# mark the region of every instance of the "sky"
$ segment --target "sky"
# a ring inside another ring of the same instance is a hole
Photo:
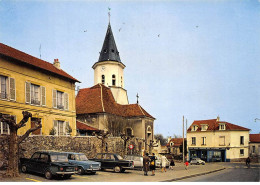
[[[174,0],[118,1],[48,0],[15,0],[0,0],[0,42],[31,55],[52,63],[54,59],[58,58],[61,64],[61,68],[82,82],[75,84],[81,88],[94,86],[94,72],[91,66],[98,60],[105,36],[108,24],[108,6],[111,10],[111,25],[121,60],[126,66],[124,73],[125,85],[128,95],[129,103],[136,103],[136,94],[139,94],[139,104],[156,119],[154,123],[154,133],[166,136],[182,135],[182,125],[183,115],[189,127],[194,120],[216,119],[218,115],[221,121],[225,121],[251,129],[250,133],[260,133],[260,1],[256,0]]]

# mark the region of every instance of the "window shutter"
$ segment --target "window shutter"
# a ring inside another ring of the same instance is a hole
[[[53,124],[54,122],[54,128],[56,132],[55,136],[56,135],[58,135],[58,121],[56,120],[54,120]]]
[[[25,102],[27,103],[31,103],[31,86],[30,82],[25,82]]]
[[[57,108],[57,90],[53,90],[53,107],[56,108]]]
[[[65,122],[65,133],[64,131],[65,135],[69,135],[70,134],[68,128],[69,130],[69,122]]]
[[[45,87],[41,86],[41,103],[44,107],[46,104],[46,92]]]
[[[15,85],[15,79],[13,78],[9,78],[9,82],[10,92],[10,100],[16,100],[16,96]]]
[[[65,110],[68,110],[69,100],[68,93],[64,93],[64,106]]]

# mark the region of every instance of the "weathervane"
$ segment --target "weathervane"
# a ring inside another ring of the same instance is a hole
[[[110,15],[111,17],[110,12],[111,8],[109,6],[108,8],[108,12],[109,22],[110,24]]]

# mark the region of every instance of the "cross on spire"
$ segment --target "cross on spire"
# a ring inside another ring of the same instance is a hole
[[[137,105],[139,103],[138,98],[139,100],[139,96],[137,92],[136,98],[137,96]]]
[[[110,15],[111,17],[110,12],[111,8],[109,6],[108,8],[108,12],[109,22],[110,24]]]

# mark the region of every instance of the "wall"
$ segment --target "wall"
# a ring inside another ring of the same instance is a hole
[[[50,130],[53,126],[53,120],[57,120],[68,121],[72,129],[72,135],[76,135],[76,123],[75,100],[75,84],[66,80],[60,78],[44,72],[26,67],[20,64],[19,65],[13,62],[10,62],[1,58],[0,63],[0,75],[7,76],[15,79],[16,101],[2,100],[0,98],[0,113],[6,114],[15,115],[18,123],[22,118],[22,111],[26,110],[32,113],[33,117],[37,117],[42,119],[42,135],[48,135]],[[25,82],[28,82],[45,87],[46,105],[31,105],[25,103]],[[53,88],[54,89],[67,93],[69,97],[68,110],[61,110],[51,107],[53,106],[52,93]],[[23,133],[31,127],[30,119],[25,127],[21,128],[18,132],[19,135],[25,134]]]
[[[30,157],[35,152],[39,150],[50,150],[65,151],[80,152],[85,153],[88,158],[93,158],[97,153],[101,152],[101,147],[102,143],[100,139],[99,139],[94,136],[76,136],[78,137],[70,136],[29,136],[26,140],[21,143],[20,148],[20,157]],[[108,152],[117,153],[123,156],[124,149],[123,144],[123,140],[119,137],[110,137],[106,140]],[[8,136],[0,136],[0,160],[7,160],[8,152]],[[128,147],[130,143],[134,144],[134,148],[132,152],[133,154],[141,154],[141,151],[139,151],[137,142],[134,138],[127,144]],[[127,147],[128,153],[131,152]],[[105,147],[104,150],[105,153]]]

